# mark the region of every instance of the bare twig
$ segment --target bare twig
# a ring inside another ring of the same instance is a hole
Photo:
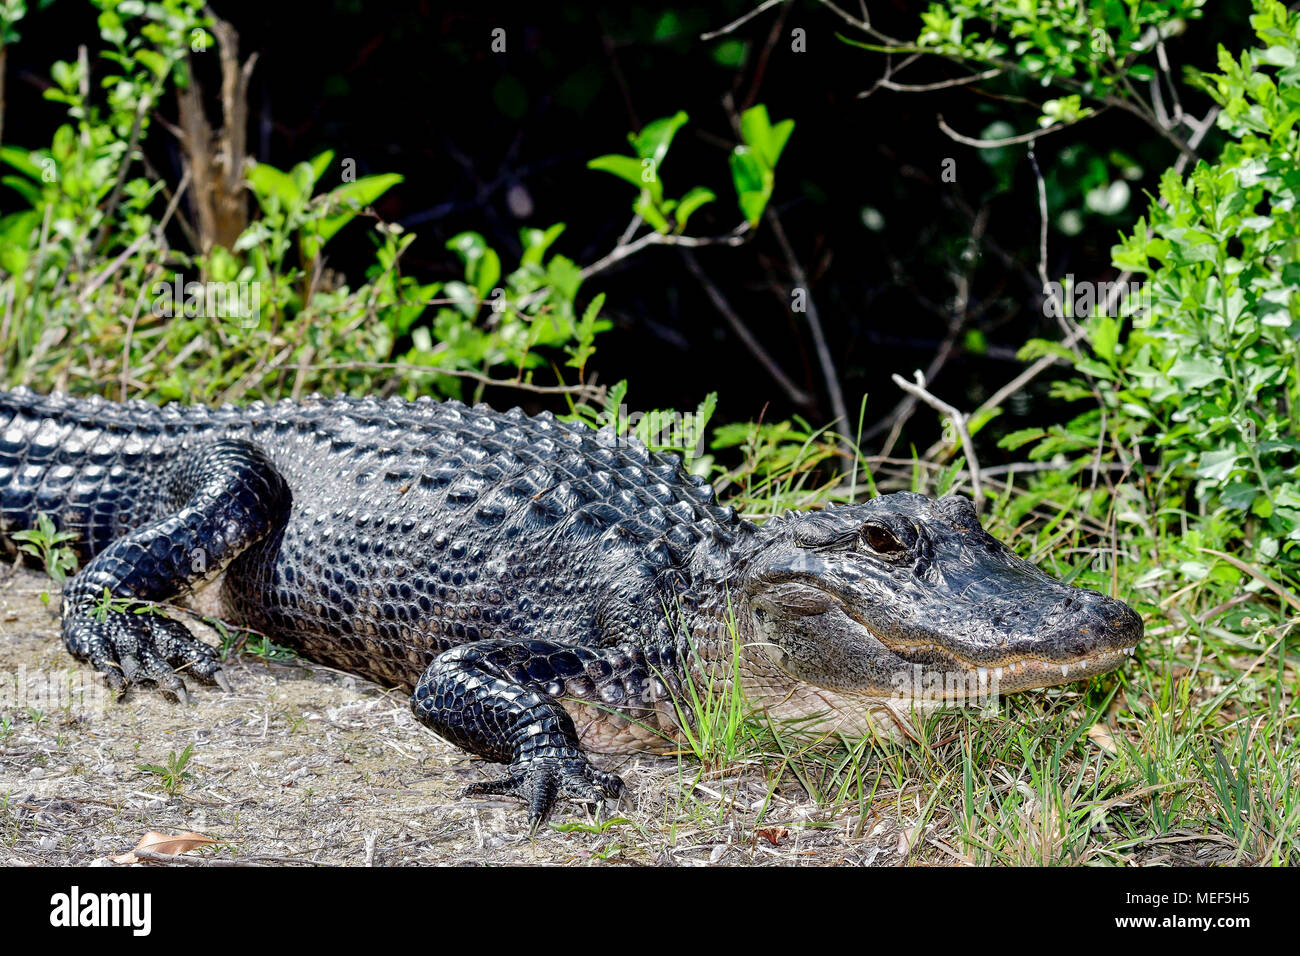
[[[137,236],[110,264],[87,283],[77,297],[79,302],[84,302],[128,260],[133,256],[150,236],[150,232],[146,231]]]
[[[1267,588],[1296,610],[1300,612],[1300,599],[1283,588],[1256,568],[1237,557],[1221,551],[1207,548],[1198,548],[1197,550],[1211,555],[1225,561],[1248,575]]]
[[[862,7],[862,19],[856,18],[828,0],[818,0],[818,2],[848,24],[887,44],[902,46],[903,42],[887,35],[874,28],[871,23],[864,3]]]
[[[733,332],[765,369],[791,402],[806,409],[814,405],[814,397],[795,383],[785,372],[744,323],[718,288],[699,265],[693,253],[687,249],[681,249],[681,255],[688,268],[700,283],[713,304],[726,321]]]
[[[967,251],[973,254],[968,257],[966,271],[953,273],[956,295],[952,307],[941,310],[948,324],[948,331],[938,350],[923,374],[924,381],[931,383],[955,351],[958,338],[970,319],[970,288],[972,275],[979,258],[973,252],[985,235],[990,210],[986,203],[975,216],[967,243]],[[900,437],[904,426],[915,410],[918,399],[909,394],[904,397],[887,417],[863,435],[860,441],[868,440],[888,428],[888,436],[881,450],[882,455],[889,455]]]
[[[955,131],[946,123],[941,113],[937,117],[937,123],[940,129],[953,140],[976,148],[989,149],[1034,142],[1032,141],[1064,128],[1070,124],[1056,123],[1044,128],[1015,136],[998,139],[978,139],[966,136]]]
[[[161,853],[145,849],[135,849],[130,852],[140,862],[187,866],[208,867],[251,867],[263,865],[261,863],[244,860],[235,860],[205,856],[192,856],[181,854]]]
[[[983,511],[984,498],[979,465],[967,424],[968,417],[951,405],[939,399],[926,390],[923,380],[916,383],[909,382],[895,373],[891,378],[898,387],[919,399],[949,418],[958,433],[966,458],[967,468],[971,476],[972,488],[972,495],[977,513]]]
[[[92,246],[95,251],[101,248],[111,228],[113,216],[120,201],[126,178],[139,142],[144,119],[152,103],[153,97],[151,92],[146,92],[139,100],[126,149],[119,164],[115,181],[106,203],[101,222]]]
[[[652,231],[632,241],[625,241],[635,229],[635,224],[638,220],[634,219],[633,223],[612,250],[600,259],[583,268],[580,272],[581,279],[585,280],[609,268],[619,262],[652,245],[669,246],[691,249],[715,245],[738,246],[743,244],[749,231],[749,223],[744,223],[727,235],[712,237],[695,237],[660,233]],[[546,286],[520,298],[514,308],[523,311],[545,298],[550,292],[550,287]]]
[[[360,369],[404,371],[464,378],[480,382],[486,385],[526,391],[541,394],[568,394],[599,401],[605,395],[605,387],[585,384],[573,385],[544,386],[513,379],[496,379],[476,371],[396,362],[377,362],[350,361],[346,362],[312,364],[300,363],[272,364],[275,369],[319,371],[354,370]]]
[[[769,202],[765,212],[765,216],[782,250],[794,286],[804,291],[805,316],[812,338],[830,401],[833,418],[832,426],[843,430],[850,427],[850,420],[835,366],[818,313],[807,276],[783,229],[779,218]]]
[[[772,7],[779,5],[788,0],[765,0],[759,6],[719,29],[701,34],[699,38],[702,41],[708,41],[730,33]]]
[[[650,232],[631,242],[618,245],[605,256],[582,269],[580,274],[584,280],[651,245],[674,246],[691,249],[714,245],[739,246],[745,242],[750,225],[746,222],[729,234],[715,237],[696,237]]]
[[[149,236],[149,231],[140,235],[103,270],[89,281],[78,296],[79,301],[84,302],[134,254]],[[162,218],[153,232],[160,237],[176,210],[179,200],[184,193],[190,181],[190,173],[188,168],[184,173],[176,191],[171,198]]]
[[[868,90],[859,93],[857,98],[864,98],[877,88],[884,88],[895,92],[912,93],[928,92],[961,86],[994,78],[1004,72],[1003,68],[995,67],[976,74],[923,84],[903,84],[895,82],[889,78],[894,72],[915,61],[919,54],[914,54],[895,70],[888,72]]]
[[[272,863],[279,864],[320,865],[316,859],[305,859],[289,856],[259,854],[243,856],[237,859],[220,858],[208,855],[169,854],[138,848],[131,851],[138,861],[144,862],[205,867],[254,867]]]

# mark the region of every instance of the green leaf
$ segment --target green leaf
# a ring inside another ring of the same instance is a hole
[[[1112,367],[1116,365],[1119,340],[1119,324],[1114,318],[1098,313],[1087,322],[1088,339],[1095,353],[1108,365]]]
[[[466,279],[475,292],[480,302],[488,300],[500,277],[501,269],[499,255],[487,245],[485,240],[480,234],[468,231],[459,234],[447,242],[447,248],[456,252],[460,257],[466,268]],[[450,282],[447,287],[449,291],[453,287]]]
[[[1297,63],[1297,57],[1295,51],[1283,46],[1270,46],[1260,52],[1259,59],[1263,62],[1271,65],[1283,67],[1294,67]]]
[[[1223,449],[1212,451],[1208,451],[1201,455],[1196,472],[1198,477],[1206,478],[1216,481],[1221,481],[1227,478],[1235,468],[1240,456],[1235,449]]]
[[[677,131],[688,121],[688,116],[684,111],[679,111],[672,116],[651,121],[639,133],[630,135],[629,139],[638,157],[651,160],[656,168],[661,164]]]
[[[38,206],[42,197],[42,190],[28,179],[18,176],[6,175],[0,178],[0,183],[8,186],[21,194],[28,203],[34,207]]]
[[[170,65],[166,57],[156,51],[149,49],[140,49],[135,52],[135,58],[149,69],[156,79],[161,79],[167,75]]]
[[[695,187],[686,193],[678,203],[674,215],[677,225],[677,232],[682,233],[685,229],[692,213],[706,204],[716,200],[716,195],[709,189],[702,187]]]
[[[335,154],[333,150],[325,150],[309,161],[309,164],[313,172],[313,184],[319,181],[326,171],[331,163]]]
[[[741,135],[744,142],[755,150],[761,162],[769,169],[775,169],[781,154],[794,128],[794,121],[788,119],[772,127],[765,104],[758,104],[744,112],[741,117]]]
[[[28,150],[10,146],[2,146],[0,150],[0,162],[4,162],[30,178],[38,182],[42,181],[42,171],[38,162],[39,154]]]
[[[643,189],[633,207],[635,213],[640,216],[658,232],[662,234],[668,233],[671,227],[666,217],[656,204],[653,196],[648,189]]]
[[[399,174],[378,174],[363,177],[336,187],[327,194],[327,209],[338,210],[316,220],[311,229],[311,236],[304,241],[304,247],[313,259],[320,248],[363,209],[405,178]],[[313,161],[313,168],[324,157],[329,157],[318,167],[324,170],[333,154],[327,151]]]
[[[617,154],[610,154],[592,159],[587,164],[588,168],[607,172],[620,178],[640,188],[644,185],[641,178],[642,168],[640,161],[633,157]]]
[[[656,165],[649,159],[641,159],[615,154],[599,157],[588,162],[588,168],[607,172],[634,185],[640,189],[651,193],[652,200],[656,205],[662,201],[662,185],[659,179]]]
[[[730,155],[730,167],[741,210],[747,221],[753,226],[757,226],[771,194],[771,172],[767,170],[748,146],[737,146]]]
[[[521,257],[521,264],[540,266],[547,250],[565,229],[565,223],[557,223],[545,230],[529,227],[521,230],[520,235],[523,251]]]
[[[267,209],[272,204],[286,210],[295,210],[300,193],[297,185],[290,175],[268,164],[258,162],[252,164],[245,175],[247,181],[263,209]]]
[[[1169,377],[1177,381],[1185,388],[1198,388],[1219,380],[1227,378],[1222,364],[1205,358],[1195,357],[1180,357],[1175,362],[1169,373]]]

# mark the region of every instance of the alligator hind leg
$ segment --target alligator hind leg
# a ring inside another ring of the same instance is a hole
[[[542,640],[487,639],[455,647],[441,654],[427,668],[412,694],[411,709],[420,721],[457,746],[494,761],[509,764],[509,773],[500,780],[473,785],[464,792],[468,795],[506,794],[519,798],[527,805],[531,829],[535,832],[559,796],[570,796],[591,804],[618,797],[626,790],[619,776],[593,768],[583,750],[573,720],[557,698],[561,695],[590,697],[598,692],[593,677],[600,679],[610,701],[615,697],[607,692],[614,686],[635,686],[640,676],[632,672],[616,673],[609,659],[627,661],[627,655],[619,650],[564,645]]]
[[[70,580],[63,594],[62,636],[68,650],[104,673],[107,684],[122,693],[132,684],[154,684],[170,697],[184,698],[186,689],[177,671],[185,671],[206,682],[226,683],[213,648],[193,637],[185,626],[156,612],[150,603],[165,601],[216,575],[234,558],[284,525],[291,498],[282,478],[260,448],[241,440],[228,438],[200,449],[177,464],[162,484],[164,498],[159,519],[111,543]]]

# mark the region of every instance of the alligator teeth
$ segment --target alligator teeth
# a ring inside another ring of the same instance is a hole
[[[982,666],[977,668],[978,679],[982,682],[986,682],[988,678],[988,668]]]
[[[1002,679],[1004,671],[1003,667],[997,667],[994,672],[995,679],[1000,680]]]
[[[1124,654],[1131,656],[1135,650],[1135,646],[1132,646],[1121,649]]]
[[[1069,669],[1069,664],[1061,664],[1061,672],[1063,676],[1067,676]]]

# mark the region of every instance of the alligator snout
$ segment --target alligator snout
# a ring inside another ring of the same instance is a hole
[[[1040,656],[1050,661],[1081,658],[1098,652],[1127,650],[1135,646],[1143,636],[1143,623],[1139,615],[1124,603],[1093,590],[1066,586],[1070,591],[1046,616],[1033,642],[1041,651]]]

